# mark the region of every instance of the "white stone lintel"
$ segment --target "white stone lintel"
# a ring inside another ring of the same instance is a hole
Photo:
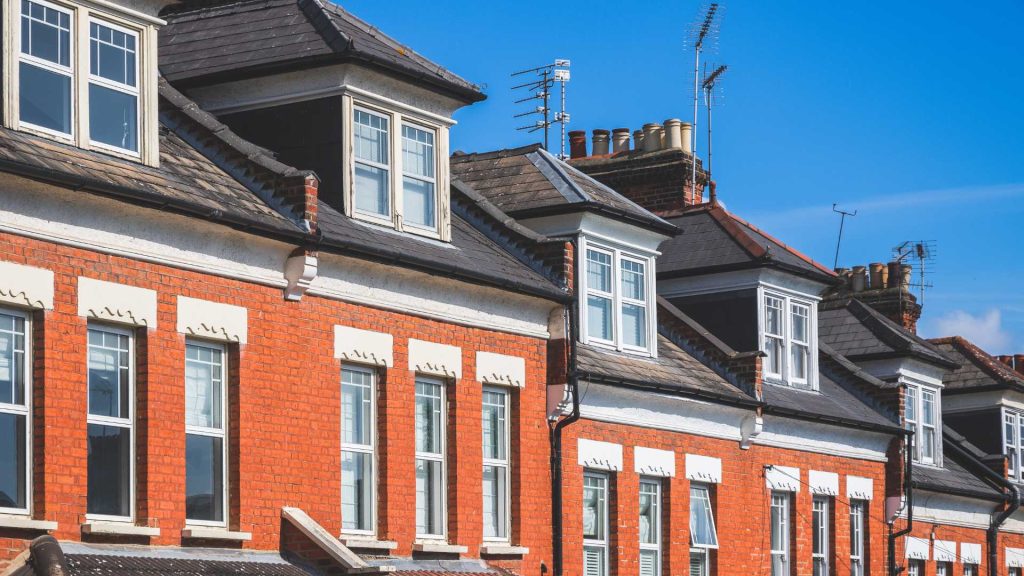
[[[580,438],[577,445],[578,457],[578,464],[586,468],[611,471],[622,471],[623,465],[622,446],[618,444],[591,440]]]
[[[54,274],[50,270],[7,262],[0,262],[0,303],[32,308],[37,309],[53,309],[54,303]]]
[[[346,326],[334,325],[334,357],[345,361],[389,367],[393,367],[393,336],[387,333],[364,330]]]
[[[462,351],[460,347],[453,346],[413,339],[408,340],[408,352],[409,370],[422,374],[433,375],[448,378],[453,378],[457,380],[462,378]]]
[[[136,326],[143,326],[151,329],[157,327],[157,295],[154,290],[84,277],[78,277],[78,316]]]
[[[634,468],[635,472],[642,475],[666,477],[675,477],[676,473],[675,452],[638,446],[634,448]]]
[[[526,380],[525,358],[488,352],[478,351],[476,355],[476,381],[486,384],[524,387]]]
[[[686,454],[685,466],[687,478],[692,481],[711,483],[722,483],[722,467],[720,459],[696,454]]]
[[[243,307],[182,296],[177,296],[177,331],[186,335],[232,343],[247,344],[247,309]]]
[[[839,496],[839,476],[837,473],[813,470],[810,470],[808,474],[808,480],[812,494],[818,495],[835,496]]]

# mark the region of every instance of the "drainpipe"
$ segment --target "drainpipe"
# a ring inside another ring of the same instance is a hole
[[[913,489],[912,480],[914,441],[914,435],[913,431],[906,431],[907,445],[904,464],[905,468],[904,484],[905,500],[905,508],[907,512],[907,523],[904,529],[894,533],[892,529],[895,519],[889,524],[889,533],[888,551],[891,576],[898,576],[900,571],[897,566],[896,551],[896,543],[897,539],[910,533],[913,528]]]
[[[550,427],[550,459],[552,488],[553,576],[562,576],[564,563],[563,558],[563,509],[562,454],[562,430],[580,418],[580,400],[578,380],[577,361],[578,322],[577,321],[578,301],[576,281],[578,281],[579,261],[578,246],[575,239],[569,240],[573,247],[573,272],[574,276],[573,297],[567,308],[566,318],[568,326],[567,337],[569,349],[569,357],[567,381],[572,402],[572,408],[570,414]]]

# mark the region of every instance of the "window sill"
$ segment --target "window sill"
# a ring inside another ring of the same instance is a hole
[[[413,552],[441,554],[464,554],[468,553],[468,547],[460,545],[452,545],[442,541],[422,541],[414,543]]]
[[[339,539],[342,544],[351,549],[360,550],[390,551],[398,548],[397,542],[377,540],[369,537],[350,536],[342,535]]]
[[[480,554],[484,556],[524,556],[529,554],[529,547],[515,546],[507,544],[487,544],[480,547]]]
[[[155,527],[139,526],[129,522],[87,521],[81,525],[82,534],[95,535],[130,536],[145,537],[158,537],[160,534],[160,529]]]
[[[37,520],[26,516],[0,515],[0,528],[6,528],[22,530],[39,531],[50,531],[57,530],[58,526],[58,522],[52,521]]]
[[[187,527],[182,530],[181,534],[182,538],[189,539],[197,539],[241,542],[252,540],[252,532],[247,532],[231,531],[223,528],[207,527]]]

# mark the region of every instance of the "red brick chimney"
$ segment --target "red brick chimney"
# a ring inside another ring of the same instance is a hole
[[[889,264],[873,263],[868,266],[855,266],[852,270],[846,269],[836,271],[845,280],[844,284],[836,288],[825,298],[855,298],[870,306],[888,318],[912,332],[916,334],[916,327],[923,308],[917,301],[916,297],[909,288],[912,270],[911,266],[892,261]]]

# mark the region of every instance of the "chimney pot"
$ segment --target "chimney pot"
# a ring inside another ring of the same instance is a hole
[[[1014,368],[1020,374],[1024,375],[1024,354],[1016,354],[1013,356]]]
[[[887,263],[888,274],[887,283],[887,287],[892,288],[900,288],[902,275],[901,264],[895,261]]]
[[[630,151],[630,130],[627,128],[617,128],[612,130],[612,151],[615,153]]]
[[[643,126],[643,148],[645,152],[656,151],[661,148],[661,140],[662,136],[660,132],[661,126],[655,123],[648,123]]]
[[[902,264],[900,267],[900,287],[905,290],[908,290],[911,282],[912,274],[912,266],[907,264]]]
[[[884,264],[878,262],[869,264],[870,276],[870,288],[874,290],[883,288],[886,286],[887,278],[887,270]]]
[[[994,357],[1000,362],[1008,366],[1013,367],[1013,363],[1014,357],[1011,355],[998,355]]]
[[[569,131],[570,149],[570,158],[574,159],[587,157],[587,153],[586,132],[582,130]]]
[[[682,150],[686,153],[692,155],[693,152],[692,147],[692,125],[689,123],[682,123],[680,128],[682,145]]]
[[[865,289],[867,277],[866,276],[866,268],[863,266],[853,266],[850,285],[853,292],[861,292]]]
[[[644,140],[644,134],[643,130],[636,130],[633,132],[634,146],[634,150],[638,151],[638,152],[643,150]]]
[[[594,129],[592,132],[592,138],[593,144],[592,151],[592,155],[597,156],[607,155],[609,152],[609,131],[604,129]]]
[[[665,138],[664,147],[668,149],[682,149],[681,120],[677,119],[666,119],[663,124],[665,132]]]

